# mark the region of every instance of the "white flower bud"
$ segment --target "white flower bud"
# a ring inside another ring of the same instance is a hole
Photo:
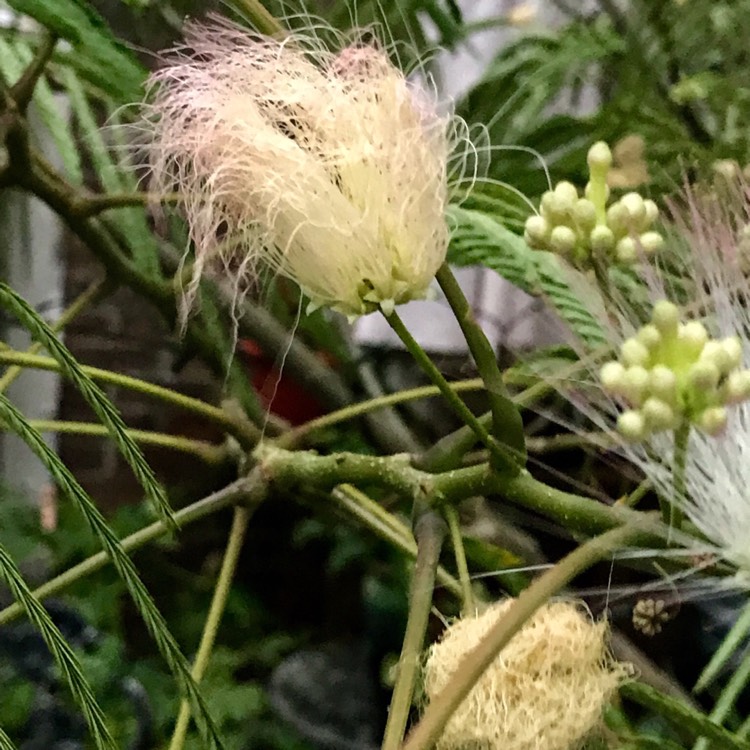
[[[645,345],[635,338],[628,338],[621,346],[620,353],[622,362],[628,366],[638,365],[643,366],[647,365],[649,358],[649,352]]]
[[[531,247],[538,249],[546,249],[547,242],[550,230],[549,224],[545,218],[539,215],[533,215],[528,218],[525,223],[525,237],[527,244]]]
[[[628,218],[628,226],[636,231],[641,228],[646,217],[646,209],[644,201],[641,195],[635,192],[629,192],[620,199],[620,204],[624,207],[627,212]]]
[[[652,324],[647,324],[640,328],[636,335],[637,339],[646,346],[649,350],[653,350],[661,344],[662,340],[661,334],[656,326]]]
[[[664,246],[664,239],[658,232],[650,231],[640,235],[639,239],[639,243],[644,253],[648,255],[653,255],[660,251]]]
[[[649,389],[653,395],[669,404],[673,404],[676,397],[676,390],[677,380],[674,371],[665,365],[656,365],[649,371]]]
[[[724,396],[727,403],[738,403],[750,398],[750,371],[746,370],[737,370],[729,374],[724,385]]]
[[[632,405],[637,406],[641,404],[645,398],[649,383],[649,373],[643,366],[636,365],[627,368],[623,377],[622,386],[623,395]]]
[[[625,376],[626,372],[625,367],[619,362],[615,361],[611,361],[604,364],[600,370],[600,380],[605,390],[617,395],[622,395],[625,384]]]
[[[672,337],[677,334],[679,322],[679,310],[677,306],[667,300],[661,300],[654,305],[652,313],[652,322],[665,337]]]
[[[678,338],[687,355],[693,358],[698,357],[702,352],[708,340],[708,333],[704,325],[697,321],[691,321],[683,325],[679,326],[678,334]]]
[[[592,250],[597,253],[607,253],[611,252],[615,245],[615,238],[611,229],[604,225],[598,225],[593,228],[590,234],[590,242]]]
[[[673,428],[676,424],[675,414],[672,408],[665,402],[655,397],[651,397],[646,400],[641,408],[641,412],[649,428],[653,431],[659,431]]]
[[[557,183],[554,189],[554,193],[557,200],[572,207],[578,201],[579,197],[577,189],[571,182],[566,181],[562,181]]]
[[[622,412],[617,421],[617,427],[619,432],[627,439],[633,441],[638,441],[643,439],[647,436],[646,421],[640,412],[633,410]]]
[[[702,359],[691,366],[688,372],[688,377],[689,381],[694,387],[703,391],[716,388],[721,374],[717,366],[710,361]]]
[[[727,410],[723,407],[711,407],[704,410],[698,418],[697,423],[700,428],[708,434],[714,436],[718,435],[726,426],[728,419],[728,415]]]
[[[585,198],[577,199],[574,207],[573,216],[576,224],[582,231],[589,231],[595,227],[597,219],[595,206],[591,201]]]
[[[619,240],[616,246],[615,253],[617,261],[625,265],[631,265],[637,261],[638,257],[638,250],[635,242],[631,237],[627,236]]]
[[[616,237],[621,237],[627,233],[628,227],[629,214],[627,208],[619,201],[610,206],[607,210],[606,214],[607,224],[610,228]]]
[[[561,225],[553,228],[550,236],[549,245],[554,251],[562,255],[570,254],[573,250],[577,242],[577,237],[575,232],[567,226]]]
[[[742,359],[742,344],[738,336],[732,336],[724,339],[721,343],[721,350],[723,354],[721,368],[725,373],[732,369],[740,366]]]
[[[607,143],[603,141],[599,141],[592,145],[587,154],[587,164],[592,174],[605,172],[612,166],[612,153]]]
[[[654,201],[650,199],[646,199],[644,202],[646,221],[646,226],[644,226],[644,229],[651,226],[657,219],[659,214],[659,210],[657,205]]]

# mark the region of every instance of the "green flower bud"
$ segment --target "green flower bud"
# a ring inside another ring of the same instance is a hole
[[[715,436],[721,432],[727,424],[728,418],[727,410],[723,407],[711,407],[704,410],[697,420],[698,426],[704,431],[710,435]]]
[[[627,439],[633,441],[638,441],[644,439],[647,433],[645,420],[641,413],[633,410],[622,412],[617,421],[618,431]]]
[[[655,397],[651,397],[646,400],[641,408],[641,412],[649,428],[654,431],[666,430],[675,427],[676,423],[675,413],[671,407],[663,401]]]
[[[627,366],[647,366],[649,359],[649,352],[645,345],[635,338],[628,338],[621,346],[620,353],[620,357],[623,363]]]
[[[593,228],[590,234],[590,242],[592,250],[597,253],[608,253],[612,251],[615,245],[615,238],[613,232],[609,227],[602,225],[598,225]]]
[[[652,313],[652,322],[659,330],[664,337],[672,337],[677,334],[679,322],[679,311],[676,305],[666,300],[661,300],[655,304]]]
[[[573,250],[577,243],[577,237],[575,232],[570,228],[563,225],[553,227],[550,237],[549,244],[552,250],[562,255],[570,254]]]
[[[610,190],[608,185],[594,184],[590,181],[586,183],[584,191],[584,196],[586,199],[593,200],[595,193],[603,188],[603,198],[605,202],[609,199],[610,195]]]

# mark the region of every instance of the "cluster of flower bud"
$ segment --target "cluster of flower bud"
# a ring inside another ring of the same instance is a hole
[[[623,436],[632,440],[641,440],[656,432],[673,429],[686,422],[691,423],[710,435],[716,435],[725,427],[727,420],[727,406],[750,398],[750,370],[741,369],[742,349],[739,338],[735,336],[719,340],[711,339],[704,325],[697,321],[680,324],[678,307],[664,299],[654,306],[651,322],[641,327],[634,336],[623,342],[618,359],[607,363],[601,368],[600,379],[606,392],[623,400],[630,408],[622,413],[618,420],[618,429]]]
[[[539,214],[529,217],[525,225],[525,241],[534,249],[547,250],[563,256],[575,265],[584,268],[590,267],[593,260],[605,260],[629,266],[636,262],[641,254],[652,255],[660,250],[664,242],[663,237],[652,228],[658,216],[658,207],[651,199],[643,199],[638,192],[629,192],[608,206],[609,192],[607,176],[612,164],[612,154],[606,143],[598,142],[589,149],[587,160],[591,176],[582,198],[573,183],[563,181],[542,195]]]

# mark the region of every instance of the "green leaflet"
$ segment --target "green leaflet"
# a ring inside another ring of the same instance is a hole
[[[8,4],[17,12],[30,16],[50,31],[71,43],[73,50],[64,57],[74,65],[85,71],[87,77],[109,95],[120,101],[134,101],[141,98],[145,70],[127,48],[113,35],[103,19],[89,3],[84,0],[7,0]]]
[[[106,724],[106,719],[82,671],[78,658],[68,644],[60,631],[51,619],[43,606],[35,597],[23,578],[18,568],[5,548],[0,544],[0,576],[24,610],[29,620],[38,630],[44,639],[60,670],[61,675],[67,684],[73,696],[80,707],[96,746],[100,750],[116,750],[117,746],[110,734]],[[0,748],[13,748],[7,735],[0,733]],[[4,415],[7,399],[0,397],[0,415]]]
[[[451,206],[448,212],[448,220],[452,229],[448,260],[457,266],[481,265],[491,269],[529,294],[544,296],[560,316],[589,348],[596,348],[607,342],[605,333],[597,320],[567,283],[557,258],[549,253],[531,250],[521,238],[490,216],[482,212]]]
[[[174,528],[174,521],[172,511],[165,493],[136,443],[127,433],[126,427],[115,406],[104,393],[82,369],[77,361],[52,330],[31,306],[19,295],[5,283],[0,282],[0,305],[19,321],[31,334],[33,338],[42,343],[52,357],[60,364],[61,372],[72,381],[92,408],[101,422],[107,427],[123,457],[131,468],[147,496],[163,519]]]
[[[31,427],[24,417],[4,395],[0,394],[0,418],[9,430],[22,439],[47,469],[63,495],[77,507],[98,539],[116,571],[125,584],[154,641],[177,681],[182,695],[189,700],[195,720],[205,746],[211,750],[217,750],[222,747],[216,726],[208,713],[204,699],[191,675],[190,667],[152,598],[139,576],[134,564],[122,548],[120,541],[92,500],[58,456],[46,443],[39,432]]]

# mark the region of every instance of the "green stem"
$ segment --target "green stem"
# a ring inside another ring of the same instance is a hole
[[[251,495],[258,480],[252,477],[238,480],[219,491],[192,504],[174,513],[175,522],[181,527],[210,515],[238,502]],[[111,560],[102,550],[35,589],[32,594],[39,601],[56,594],[87,576],[105,567]],[[129,553],[167,534],[171,530],[164,521],[159,520],[122,539],[120,543],[124,551]],[[13,604],[0,611],[0,626],[6,625],[23,614],[22,606]]]
[[[641,683],[633,682],[621,686],[620,691],[621,695],[662,716],[680,730],[688,730],[695,737],[704,736],[717,743],[717,747],[723,750],[750,750],[750,744],[714,722],[702,712]]]
[[[465,553],[458,514],[456,510],[453,506],[446,506],[443,511],[447,521],[449,530],[457,568],[462,589],[462,613],[465,615],[473,615],[475,611],[472,586]]]
[[[391,701],[381,750],[397,750],[401,746],[413,700],[413,696],[432,602],[437,567],[446,530],[444,521],[435,511],[429,509],[419,514],[414,525],[418,551],[412,579],[408,620],[398,665],[398,674]]]
[[[413,559],[417,557],[417,546],[411,531],[401,520],[352,485],[345,484],[337,487],[331,492],[331,497],[352,517],[358,520],[378,536],[406,554]],[[443,566],[438,566],[437,575],[437,582],[459,599],[462,595],[462,586]]]
[[[504,647],[538,609],[578,574],[611,553],[615,549],[630,542],[636,534],[633,528],[626,526],[605,533],[584,543],[551,569],[543,574],[521,593],[506,612],[466,657],[453,675],[447,687],[430,702],[420,722],[411,733],[403,746],[403,750],[427,750],[435,745],[450,718],[480,677]]]
[[[229,4],[232,6],[241,14],[260,32],[269,36],[282,36],[286,34],[286,31],[277,20],[263,5],[259,0],[229,0]]]
[[[723,723],[740,695],[750,681],[750,654],[746,653],[739,668],[735,670],[720,695],[709,715],[710,719],[719,724]],[[708,750],[710,743],[706,737],[701,737],[695,744],[693,750]]]
[[[438,388],[448,404],[465,424],[470,427],[478,438],[490,451],[497,466],[512,474],[517,472],[518,464],[515,457],[509,450],[507,446],[499,444],[490,434],[484,425],[468,408],[455,392],[439,370],[408,330],[395,311],[385,317],[388,322],[417,363]]]
[[[370,412],[413,400],[439,396],[441,392],[437,386],[431,385],[404,390],[360,402],[337,410],[307,422],[289,431],[276,440],[276,444],[285,448],[298,447],[309,434],[315,431],[333,426],[359,417]],[[449,387],[455,392],[469,392],[485,389],[482,379],[477,378],[469,380],[450,382]]]
[[[96,280],[80,295],[74,300],[51,327],[55,333],[59,332],[92,303],[96,302],[107,287],[106,280]],[[8,368],[0,379],[0,393],[4,392],[17,378],[23,371],[23,366],[15,365]],[[33,355],[42,349],[42,343],[35,342],[26,350],[26,354]]]
[[[520,413],[510,398],[501,373],[494,350],[474,315],[470,305],[448,264],[444,263],[437,272],[436,278],[452,309],[461,329],[481,377],[485,384],[493,418],[493,434],[496,439],[508,446],[517,459],[516,463],[522,465],[525,461],[525,444],[523,422]],[[502,459],[500,462],[492,461],[494,467],[502,471],[509,468]]]
[[[164,433],[133,429],[126,429],[127,434],[137,442],[146,445],[153,445],[194,455],[206,463],[211,464],[219,464],[224,462],[228,455],[225,447],[221,445],[215,445],[205,441],[191,439]],[[54,432],[58,433],[108,437],[111,433],[107,427],[99,423],[95,423],[49,420],[27,420],[30,426],[40,432]],[[4,430],[2,423],[0,423],[0,431]]]
[[[230,591],[252,510],[248,507],[238,506],[234,509],[233,521],[227,546],[196,656],[191,673],[196,683],[200,682],[207,669],[222,617]],[[173,735],[168,750],[181,750],[184,746],[190,719],[190,704],[183,700],[180,709]]]
[[[667,499],[660,496],[659,501],[663,519],[671,528],[680,529],[683,518],[681,507],[686,491],[686,462],[690,431],[690,423],[685,421],[674,431],[673,482],[673,489],[672,498]]]
[[[111,193],[92,195],[81,198],[74,208],[75,214],[82,218],[87,218],[111,209],[124,208],[136,206],[146,207],[158,203],[178,203],[182,197],[176,193],[163,194],[143,192],[123,193]]]
[[[94,380],[110,384],[170,403],[182,409],[199,415],[217,424],[238,440],[243,447],[253,447],[261,434],[251,423],[234,419],[223,410],[219,408],[175,391],[152,383],[111,371],[83,365],[82,370]],[[51,358],[13,351],[0,351],[0,364],[14,364],[24,367],[54,371],[59,371],[59,364]]]

